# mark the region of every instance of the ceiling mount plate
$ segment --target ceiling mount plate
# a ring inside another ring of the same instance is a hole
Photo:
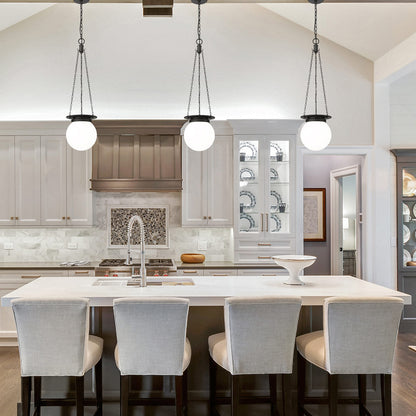
[[[323,0],[307,0],[312,4],[319,4],[325,1]]]
[[[75,2],[73,3],[80,4],[85,4],[89,2],[89,0],[72,0]]]
[[[206,2],[208,1],[206,0],[191,0],[191,2],[197,5],[201,4],[200,5],[207,3]]]

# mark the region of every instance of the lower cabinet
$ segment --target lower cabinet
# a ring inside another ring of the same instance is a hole
[[[192,277],[193,276],[203,276],[204,274],[204,273],[203,269],[190,269],[186,268],[188,269],[178,269],[176,275],[179,276],[188,276]]]
[[[239,274],[238,273],[237,269],[204,269],[204,276],[223,277],[232,276],[236,276]]]

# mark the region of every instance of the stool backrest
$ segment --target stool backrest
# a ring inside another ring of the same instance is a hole
[[[403,299],[392,297],[362,298],[334,297],[324,300],[324,330],[326,359],[326,366],[330,373],[337,374],[388,374],[392,372],[393,357],[403,305]]]
[[[225,326],[230,370],[232,374],[279,374],[292,373],[294,347],[299,315],[301,307],[301,297],[236,297],[226,299],[224,312],[225,320]]]
[[[86,355],[87,338],[89,331],[89,303],[87,299],[77,298],[25,298],[13,300],[12,304],[17,330],[22,376],[82,376],[84,372],[84,362]]]
[[[183,362],[189,304],[189,300],[178,298],[155,298],[130,298],[114,300],[114,312],[118,350],[119,368],[122,375],[183,375]]]

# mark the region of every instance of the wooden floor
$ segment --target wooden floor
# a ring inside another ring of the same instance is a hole
[[[392,386],[393,392],[393,416],[416,416],[416,352],[409,350],[407,345],[416,345],[416,334],[400,334],[398,340],[396,351]],[[18,352],[16,347],[0,347],[0,416],[16,416],[16,404],[20,399],[20,378]]]

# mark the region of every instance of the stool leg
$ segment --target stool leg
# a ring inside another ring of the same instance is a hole
[[[30,411],[31,389],[31,377],[23,377],[22,375],[21,380],[21,389],[22,411],[22,416],[30,416]]]
[[[103,401],[102,394],[102,361],[100,358],[100,361],[96,364],[94,368],[95,370],[95,383],[96,393],[97,409],[98,411],[97,416],[102,414],[102,405]]]
[[[188,410],[188,370],[186,369],[183,374],[183,412],[184,416],[187,416]]]
[[[270,394],[271,412],[271,416],[277,416],[277,378],[276,374],[269,374],[269,382]]]
[[[182,416],[183,414],[183,376],[175,376],[175,398],[176,412],[176,416]]]
[[[297,356],[297,397],[298,395],[297,402],[297,406],[298,410],[297,415],[302,416],[304,415],[304,410],[303,412],[305,395],[306,362],[302,355],[298,351]]]
[[[234,416],[238,416],[239,412],[240,392],[240,376],[238,375],[231,375],[232,391],[232,396],[231,400],[232,406],[232,411],[231,415]]]
[[[291,392],[291,374],[283,374],[282,377],[282,386],[283,408],[283,416],[291,416],[292,414]]]
[[[382,402],[383,416],[392,416],[392,406],[391,385],[391,374],[381,374],[381,388]]]
[[[129,388],[129,376],[127,375],[120,375],[120,416],[128,416],[128,408]]]
[[[37,412],[37,416],[40,416],[41,414],[41,407],[40,403],[41,399],[41,377],[34,377],[34,405]]]
[[[361,374],[359,375],[358,376],[358,382],[359,402],[359,415],[362,416],[366,416],[366,412],[365,412],[364,408],[366,404],[366,376],[365,374]]]
[[[329,414],[332,416],[337,416],[337,405],[338,383],[338,375],[328,374],[328,383],[329,405]]]
[[[84,414],[84,378],[85,377],[81,376],[80,377],[76,377],[76,416],[83,416]]]
[[[209,415],[211,416],[215,416],[215,407],[216,387],[216,378],[217,368],[216,364],[210,355],[209,360]]]

